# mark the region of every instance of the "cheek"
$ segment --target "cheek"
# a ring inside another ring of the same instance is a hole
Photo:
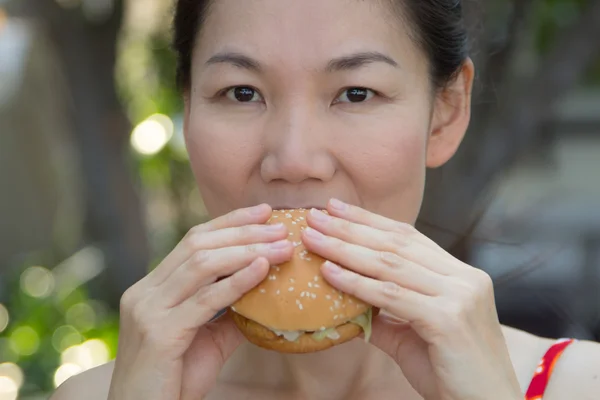
[[[343,140],[337,140],[340,144],[339,159],[356,187],[362,202],[368,208],[383,215],[414,224],[420,209],[425,182],[427,141],[429,121],[424,113],[420,119],[416,113],[410,118],[381,118],[378,123],[362,128],[355,125],[354,129],[368,129],[369,134],[357,135],[354,141],[351,134]]]
[[[237,128],[222,118],[213,117],[204,113],[196,113],[190,119],[185,139],[191,166],[208,213],[213,217],[228,212],[232,209],[245,206],[244,197],[251,174],[261,156],[261,148],[256,138],[252,135],[247,126]]]

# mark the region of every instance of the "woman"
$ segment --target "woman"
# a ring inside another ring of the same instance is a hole
[[[486,274],[453,258],[413,228],[422,200],[426,167],[437,168],[452,158],[468,127],[474,67],[467,55],[460,0],[407,0],[403,1],[313,0],[179,0],[176,7],[175,46],[179,56],[179,82],[185,97],[185,136],[192,167],[212,221],[194,228],[154,271],[123,295],[119,351],[116,361],[68,380],[54,395],[55,400],[86,399],[134,400],[139,399],[364,399],[491,400],[528,399],[593,399],[600,393],[600,347],[595,343],[545,340],[498,324],[491,281]],[[334,262],[323,266],[323,275],[332,285],[383,309],[376,321],[370,345],[358,339],[323,352],[291,356],[262,350],[247,344],[227,317],[210,321],[217,311],[227,307],[265,278],[270,265],[289,260],[293,249],[284,227],[264,227],[273,207],[326,207],[331,217],[312,210],[303,239],[308,248]]]

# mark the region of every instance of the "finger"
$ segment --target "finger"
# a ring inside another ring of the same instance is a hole
[[[200,225],[191,228],[185,236],[177,245],[154,270],[149,273],[145,279],[148,285],[156,286],[165,280],[172,272],[175,269],[182,264],[196,252],[202,249],[207,248],[225,247],[233,245],[230,240],[237,235],[230,236],[226,233],[220,233],[206,237],[208,233],[213,233],[230,228],[235,228],[258,224],[263,224],[270,218],[272,211],[271,207],[265,203],[257,206],[243,209],[238,209]],[[241,240],[248,240],[250,232],[236,236]],[[276,238],[280,238],[280,234],[272,233]],[[264,241],[271,239],[263,236]],[[240,245],[245,243],[239,242]]]
[[[163,307],[170,308],[180,303],[190,296],[203,286],[209,285],[216,282],[219,278],[229,276],[251,264],[256,258],[263,257],[272,265],[280,264],[291,259],[294,247],[290,241],[284,240],[266,244],[265,243],[231,247],[209,250],[203,250],[197,253],[169,276],[158,288]]]
[[[328,204],[327,209],[330,214],[337,217],[359,224],[370,226],[374,228],[390,232],[398,231],[399,226],[407,225],[406,223],[400,222],[383,216],[369,211],[363,208],[343,202],[337,199],[331,199]]]
[[[267,275],[270,269],[269,262],[264,258],[258,258],[247,267],[238,271],[231,276],[208,286],[203,287],[194,294],[179,305],[171,309],[170,318],[170,323],[177,324],[185,329],[192,329],[203,325],[207,322],[222,309],[228,307],[234,303],[246,293],[258,285]]]
[[[455,261],[453,257],[427,238],[420,239],[425,236],[409,225],[403,226],[395,231],[388,231],[340,218],[327,215],[318,210],[313,209],[309,212],[307,221],[308,225],[328,236],[340,239],[346,242],[385,252],[393,253],[439,274],[446,275],[453,275],[464,270],[467,266]]]
[[[324,277],[331,285],[344,292],[354,296],[373,306],[378,307],[382,310],[387,312],[398,318],[405,320],[410,323],[417,321],[433,307],[433,300],[434,298],[402,287],[395,283],[387,281],[381,281],[360,275],[352,271],[344,269],[337,265],[331,262],[325,262],[322,268],[322,272]]]
[[[303,241],[308,250],[320,255],[324,258],[339,264],[359,274],[383,281],[393,282],[403,287],[426,295],[433,296],[441,294],[446,277],[390,252],[373,250],[369,248],[345,242],[339,239],[323,235],[314,229],[308,228],[303,231]]]
[[[433,249],[444,251],[439,245],[429,238],[421,233],[410,223],[399,221],[374,213],[363,208],[346,203],[336,199],[331,199],[327,208],[328,212],[332,215],[357,224],[369,226],[373,228],[389,232],[394,232],[409,236],[412,242],[417,241],[430,246]]]

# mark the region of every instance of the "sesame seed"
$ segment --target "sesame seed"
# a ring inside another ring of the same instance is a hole
[[[280,271],[280,267],[278,266],[275,267],[276,271],[280,272],[278,271]]]
[[[279,218],[279,216],[277,215],[273,215],[272,218]]]
[[[334,310],[334,308],[333,307],[328,308],[331,309],[329,310],[333,312]]]
[[[308,287],[311,288],[312,288],[312,283],[310,282],[308,282]]]
[[[311,261],[313,259],[309,257],[306,257],[306,258],[307,261]]]
[[[303,305],[302,304],[298,304],[299,309],[302,310],[303,310]]]
[[[289,236],[293,236],[293,233],[291,232],[290,231]]]
[[[286,213],[285,216],[287,218],[292,218],[292,215],[290,213]]]
[[[315,293],[312,293],[311,296],[314,300],[316,297],[317,297]]]
[[[269,275],[269,280],[276,280],[277,277],[274,275]]]
[[[298,223],[296,221],[292,221],[292,224],[295,225]]]
[[[300,300],[296,299],[296,304],[300,304]]]
[[[314,276],[313,280],[316,282],[318,282],[319,278],[318,276]]]
[[[289,279],[290,283],[295,283],[295,280],[292,278]]]
[[[340,317],[338,315],[334,315],[334,318],[332,319],[336,320]]]
[[[300,295],[301,298],[305,297],[306,293],[307,292],[302,291],[304,292],[301,292],[301,297]]]
[[[288,290],[290,292],[294,291],[294,287],[289,287]]]
[[[280,290],[279,289],[276,291],[276,295],[279,295],[280,294]]]
[[[260,293],[264,294],[265,292],[266,294],[266,290],[264,289],[260,289]]]
[[[334,302],[335,308],[339,308],[340,306],[340,302],[336,300],[334,300]]]
[[[329,295],[327,295],[325,296],[327,300],[331,300],[331,296]]]
[[[352,304],[353,304],[353,300],[351,299],[349,299],[349,303]]]
[[[320,285],[318,284],[314,284],[315,289],[316,288],[320,288]]]
[[[300,241],[296,241],[298,242],[293,242],[294,247],[297,247],[301,245],[303,243]]]
[[[305,217],[301,216],[300,215],[299,220],[303,220],[301,221],[305,220]]]

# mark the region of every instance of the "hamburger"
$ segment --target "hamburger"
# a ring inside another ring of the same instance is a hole
[[[285,353],[309,353],[323,350],[348,341],[363,333],[367,342],[370,336],[373,308],[368,304],[329,285],[319,270],[325,259],[307,250],[301,240],[301,232],[307,227],[306,218],[308,212],[305,208],[292,210],[275,210],[267,223],[272,224],[282,222],[289,230],[289,239],[295,245],[294,254],[291,261],[278,265],[272,265],[268,275],[265,280],[230,307],[230,313],[237,327],[250,342],[260,347]]]

